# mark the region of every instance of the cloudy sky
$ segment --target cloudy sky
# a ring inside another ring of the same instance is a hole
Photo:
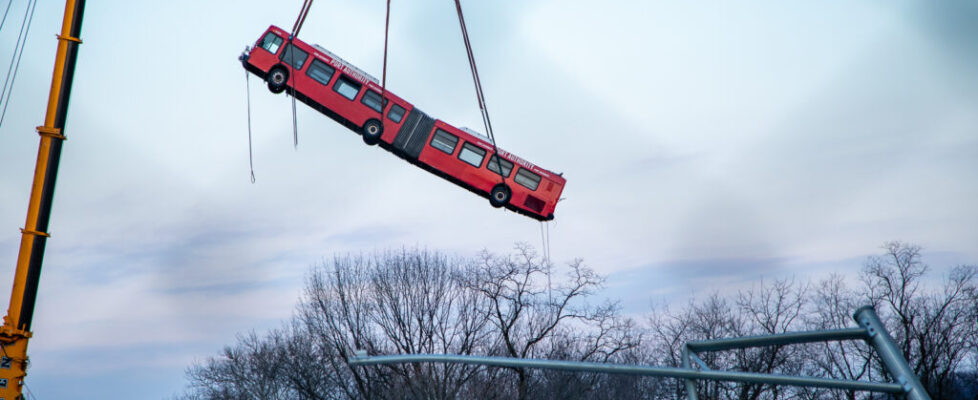
[[[609,278],[608,296],[622,299],[629,313],[642,313],[651,302],[755,284],[763,277],[852,272],[886,240],[919,243],[938,272],[946,265],[978,262],[978,27],[978,6],[962,0],[937,7],[901,1],[834,1],[808,5],[773,1],[725,2],[596,2],[543,0],[532,2],[463,2],[499,145],[543,167],[564,173],[568,183],[550,228],[553,260],[582,259]],[[249,183],[245,74],[235,57],[270,24],[290,27],[302,2],[230,1],[88,2],[68,125],[30,351],[29,389],[40,399],[76,397],[158,399],[180,391],[186,365],[214,354],[241,332],[266,329],[289,317],[308,268],[334,256],[415,245],[469,256],[484,248],[502,253],[521,241],[540,247],[541,224],[516,214],[491,208],[487,201],[402,161],[299,103],[299,147],[292,148],[291,101],[250,79],[256,184]],[[393,2],[388,88],[431,114],[460,126],[482,126],[452,3],[448,1]],[[63,7],[57,2],[40,2],[8,110],[0,130],[0,261],[0,277],[12,278],[38,142],[34,127],[42,121]],[[329,1],[315,3],[301,34],[379,77],[382,57],[384,1]],[[0,66],[9,61],[25,2],[16,0],[0,35]]]

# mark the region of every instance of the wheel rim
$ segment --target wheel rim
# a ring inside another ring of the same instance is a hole
[[[506,193],[502,190],[497,190],[494,197],[498,202],[502,202],[506,201],[508,197]]]

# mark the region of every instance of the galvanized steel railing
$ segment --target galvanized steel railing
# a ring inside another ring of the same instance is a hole
[[[471,364],[502,367],[531,368],[679,378],[685,381],[688,400],[697,400],[696,380],[730,381],[793,386],[813,387],[904,394],[908,400],[930,400],[930,398],[889,335],[872,307],[865,306],[858,309],[853,316],[860,328],[783,333],[782,334],[687,342],[683,350],[682,368],[552,360],[434,354],[368,356],[362,351],[348,361],[353,365],[367,365],[429,362]],[[895,383],[846,380],[733,371],[713,371],[699,358],[698,353],[756,347],[858,339],[864,340],[877,352],[889,374],[896,379]],[[701,369],[690,367],[694,361]]]

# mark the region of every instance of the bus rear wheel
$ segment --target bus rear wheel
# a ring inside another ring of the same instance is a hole
[[[367,121],[364,125],[362,129],[362,138],[365,143],[369,145],[374,145],[378,143],[383,133],[383,126],[378,120],[372,119]]]
[[[269,73],[267,79],[268,88],[272,93],[277,94],[283,92],[286,87],[288,79],[288,71],[284,67],[278,66],[280,67],[274,67]]]
[[[492,206],[497,208],[502,207],[508,204],[511,198],[511,191],[508,186],[502,184],[498,184],[491,189],[489,201]]]

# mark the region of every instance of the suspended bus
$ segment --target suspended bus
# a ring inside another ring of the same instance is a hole
[[[470,129],[456,127],[430,116],[403,99],[387,90],[385,102],[381,97],[382,89],[377,79],[318,45],[310,45],[296,38],[289,41],[289,32],[271,25],[261,36],[253,48],[247,48],[240,58],[245,69],[265,80],[271,92],[280,93],[284,91],[361,135],[366,144],[376,144],[412,163],[488,199],[493,207],[504,207],[539,220],[551,220],[566,181],[562,176],[542,168],[501,149],[495,154],[488,138]]]

